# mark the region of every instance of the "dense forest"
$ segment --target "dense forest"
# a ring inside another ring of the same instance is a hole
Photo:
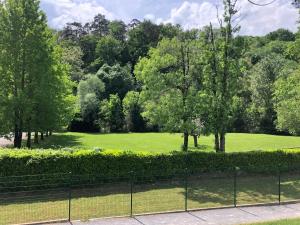
[[[62,31],[52,30],[47,27],[45,15],[39,8],[38,1],[30,0],[0,2],[0,80],[1,84],[0,97],[0,134],[6,135],[14,129],[15,147],[20,147],[21,132],[35,133],[35,141],[38,142],[38,132],[43,134],[62,129],[84,132],[142,132],[157,131],[180,132],[184,134],[183,149],[187,149],[188,136],[193,135],[196,145],[198,135],[215,134],[215,147],[217,151],[225,151],[225,133],[230,132],[244,132],[300,135],[300,32],[295,33],[281,28],[264,36],[242,36],[238,34],[239,26],[234,25],[234,18],[238,12],[230,0],[224,1],[224,15],[217,28],[210,25],[201,29],[184,30],[180,25],[166,24],[156,24],[148,20],[141,21],[134,19],[128,24],[118,20],[110,21],[100,14],[95,16],[93,20],[85,24],[77,22],[67,23]],[[30,147],[30,139],[26,145]]]

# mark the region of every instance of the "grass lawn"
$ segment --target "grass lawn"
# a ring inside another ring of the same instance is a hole
[[[300,218],[296,219],[287,219],[275,221],[271,221],[262,223],[248,224],[251,225],[299,225],[300,223]]]
[[[69,204],[68,197],[69,191],[57,191],[47,192],[43,191],[38,193],[36,192],[32,195],[25,195],[15,194],[11,195],[3,194],[0,195],[0,224],[2,225],[43,221],[68,218],[68,210]],[[71,220],[86,220],[91,218],[95,218],[117,216],[130,216],[130,182],[117,182],[110,184],[105,184],[95,187],[73,188],[72,192],[71,211]],[[185,186],[183,180],[179,179],[163,180],[157,182],[137,183],[133,185],[133,214],[138,214],[180,210],[184,210],[185,206]],[[188,179],[188,188],[187,203],[188,209],[193,209],[233,205],[233,180],[232,176],[219,175],[215,177],[209,176],[195,176]],[[278,199],[278,193],[277,178],[270,176],[257,176],[239,177],[237,181],[237,205],[276,202]],[[282,175],[282,184],[281,193],[282,201],[300,199],[300,173],[291,175]]]
[[[181,134],[157,133],[136,133],[114,134],[98,134],[76,133],[66,132],[68,133],[58,133],[48,138],[39,145],[34,147],[49,148],[60,148],[64,147],[77,148],[83,148],[92,149],[96,147],[107,149],[114,149],[136,151],[143,151],[165,153],[176,150],[180,150],[180,146],[182,145],[183,139]],[[227,150],[229,152],[260,150],[276,150],[284,148],[291,148],[300,147],[300,137],[286,136],[280,136],[261,134],[230,133],[226,136]],[[209,151],[213,150],[213,145],[214,141],[213,136],[201,136],[199,140],[199,148],[196,150],[205,150]],[[190,149],[195,149],[193,146],[193,139],[190,137],[189,143]]]

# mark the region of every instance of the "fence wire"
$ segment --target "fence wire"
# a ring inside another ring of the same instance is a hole
[[[27,223],[63,220],[86,220],[94,218],[121,216],[128,216],[152,213],[193,210],[203,208],[230,206],[234,207],[243,205],[265,203],[277,203],[300,200],[300,172],[278,173],[271,174],[257,173],[246,173],[242,171],[235,171],[228,173],[191,173],[186,170],[162,175],[158,172],[149,176],[137,175],[133,172],[124,176],[105,177],[97,175],[50,174],[27,176],[0,177],[0,225]]]

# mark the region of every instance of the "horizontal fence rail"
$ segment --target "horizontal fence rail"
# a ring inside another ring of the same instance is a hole
[[[228,173],[200,173],[192,172],[185,170],[162,175],[158,172],[149,176],[138,175],[134,172],[120,176],[108,177],[93,174],[81,175],[69,173],[32,175],[7,177],[0,177],[0,225],[43,222],[48,221],[59,221],[86,220],[94,218],[122,216],[130,216],[165,212],[186,211],[209,208],[228,207],[234,207],[246,205],[265,204],[280,204],[284,202],[296,201],[300,199],[300,171],[285,173],[268,174],[264,173],[247,173],[238,169]]]

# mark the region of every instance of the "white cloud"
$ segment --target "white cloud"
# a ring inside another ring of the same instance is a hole
[[[152,20],[155,20],[155,15],[153,14],[146,14],[144,17],[144,19],[150,20],[154,21]]]
[[[262,7],[252,5],[246,0],[242,0],[239,2],[240,14],[239,24],[241,25],[241,34],[254,35],[263,35],[271,31],[273,31],[279,28],[286,28],[294,31],[298,28],[296,22],[299,15],[297,10],[292,6],[290,1],[284,0],[278,0],[273,4],[268,6]],[[194,28],[200,28],[212,22],[215,26],[217,23],[217,12],[216,5],[212,3],[212,1],[205,0],[200,3],[185,1],[177,8],[173,8],[168,19],[164,20],[165,23],[170,22],[175,24],[180,23],[185,29]],[[223,11],[221,7],[219,7],[219,14],[222,15]],[[220,0],[218,6],[222,5]]]
[[[170,18],[165,21],[166,23],[181,24],[185,29],[194,28],[200,28],[204,26],[209,24],[210,22],[215,23],[217,22],[217,15],[216,6],[209,2],[204,2],[200,4],[198,3],[194,3],[186,1],[182,3],[182,5],[178,8],[174,8],[172,9],[170,14]]]
[[[43,3],[47,4],[48,7],[52,7],[54,10],[52,19],[49,22],[52,27],[58,28],[62,28],[67,22],[71,22],[75,21],[84,23],[92,20],[95,15],[99,13],[103,14],[109,19],[114,19],[114,15],[94,0],[43,0]]]
[[[219,14],[222,15],[222,0],[163,0],[168,3],[163,4],[158,1],[151,3],[147,0],[41,0],[43,7],[46,11],[50,19],[49,22],[50,26],[57,28],[62,28],[68,22],[78,21],[84,23],[92,20],[95,15],[99,13],[103,14],[109,19],[121,19],[128,22],[133,18],[143,19],[148,19],[156,23],[166,23],[181,24],[185,29],[196,28],[200,28],[211,23],[217,25],[217,16],[216,4],[219,4]],[[252,5],[246,0],[239,0],[240,11],[242,20],[240,20],[241,30],[240,34],[255,35],[263,35],[279,28],[286,28],[294,31],[298,28],[296,22],[299,17],[298,10],[291,5],[292,0],[278,0],[271,5],[264,7],[260,7]],[[264,3],[270,0],[254,0],[257,2]],[[161,6],[159,12],[157,10],[157,5]],[[175,4],[171,6],[171,2],[179,2]]]

